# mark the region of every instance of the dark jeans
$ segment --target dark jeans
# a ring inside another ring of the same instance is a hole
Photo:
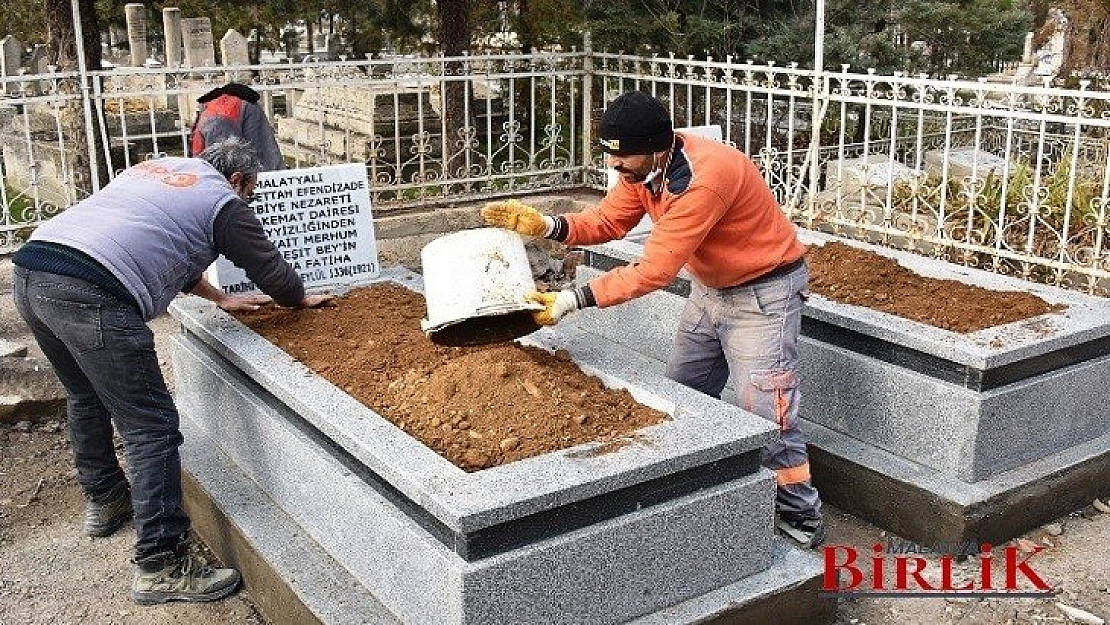
[[[69,424],[79,483],[88,499],[101,504],[127,479],[118,462],[113,444],[113,423],[120,433],[128,460],[137,539],[136,558],[172,549],[189,530],[189,520],[182,508],[179,447],[184,439],[179,430],[179,417],[160,370],[152,334],[136,308],[84,280],[15,267],[14,302],[67,391]]]

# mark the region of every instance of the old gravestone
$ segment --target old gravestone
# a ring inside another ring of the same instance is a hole
[[[229,29],[220,40],[220,47],[222,63],[226,68],[240,68],[250,64],[247,38],[234,29]],[[240,69],[231,69],[227,74],[227,80],[231,81],[244,82],[250,79],[250,70]]]
[[[361,162],[321,167],[260,173],[255,195],[251,205],[263,226],[265,233],[304,281],[307,289],[361,282],[378,274],[379,266],[366,170]],[[254,291],[256,287],[238,267],[221,257],[208,269],[207,278],[214,286],[232,294]]]
[[[130,61],[132,66],[143,67],[148,56],[146,10],[144,5],[140,3],[130,3],[125,6],[128,42],[130,53]]]
[[[19,75],[21,65],[23,49],[23,44],[13,36],[9,35],[0,40],[0,77],[10,77]],[[19,92],[20,86],[18,81],[4,82],[4,92],[11,94]]]
[[[179,68],[182,63],[182,24],[181,9],[174,7],[163,8],[163,27],[165,43],[166,68]]]
[[[952,148],[946,150],[930,150],[925,152],[924,166],[925,170],[938,176],[947,175],[948,179],[962,182],[966,179],[984,179],[991,175],[1001,175],[1007,171],[1008,165],[1007,160],[993,153],[974,147],[975,146]]]
[[[45,74],[49,72],[48,59],[48,52],[45,44],[35,44],[28,62],[28,67],[29,73],[37,75]],[[36,92],[44,94],[50,92],[50,81],[46,80],[36,81]]]
[[[114,61],[120,58],[120,48],[126,36],[126,28],[122,29],[115,24],[109,24],[107,28],[109,53],[107,57]]]
[[[215,65],[215,55],[211,21],[206,17],[199,18],[183,18],[181,22],[184,51],[184,64],[188,67],[210,67]]]

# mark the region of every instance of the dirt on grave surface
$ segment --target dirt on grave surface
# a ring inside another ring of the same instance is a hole
[[[220,602],[203,604],[182,603],[145,607],[135,605],[129,597],[131,568],[128,563],[135,532],[128,528],[107,539],[91,539],[81,532],[83,501],[75,477],[68,437],[61,423],[50,423],[50,417],[31,417],[31,421],[16,425],[0,422],[0,625],[210,625],[283,623],[280,616],[269,622],[250,603],[250,592],[242,591]],[[1031,559],[1035,570],[1061,593],[1053,599],[940,599],[868,598],[841,601],[836,625],[1036,625],[1068,623],[1056,602],[1078,608],[1110,620],[1110,515],[1088,505],[1081,513],[1070,514],[1022,537],[1047,549]],[[829,545],[852,545],[865,555],[873,544],[899,538],[828,505],[824,506]],[[164,315],[152,323],[163,372],[172,391],[174,384],[168,341],[179,325]],[[10,298],[0,298],[0,310],[12,306]],[[930,555],[930,568],[937,561]]]
[[[473,347],[445,347],[432,344],[418,326],[426,311],[423,296],[397,285],[385,283],[349,291],[335,307],[310,310],[267,309],[237,315],[241,321],[301,362],[464,470],[477,470],[592,441],[608,442],[615,446],[636,430],[666,420],[668,415],[637,403],[626,390],[606,389],[599,379],[583,373],[565,352],[550,353],[536,348],[507,343]]]
[[[967,333],[1013,322],[1064,309],[1064,306],[1052,305],[1029,292],[995,291],[957,281],[932,278],[919,275],[890,258],[838,242],[810,246],[806,256],[810,271],[809,287],[811,291],[838,302],[867,307],[956,332]]]

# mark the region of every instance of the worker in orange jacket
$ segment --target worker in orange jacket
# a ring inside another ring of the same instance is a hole
[[[668,286],[685,266],[694,277],[666,374],[672,379],[719,399],[731,372],[742,408],[777,423],[782,437],[763,449],[763,465],[775,472],[778,488],[779,529],[806,547],[815,547],[825,540],[820,497],[811,483],[805,436],[799,428],[798,338],[808,279],[803,246],[755,164],[744,154],[722,142],[673,131],[670,115],[660,101],[644,92],[626,92],[604,111],[599,127],[600,144],[609,164],[621,178],[596,207],[574,214],[547,216],[515,200],[488,203],[481,212],[487,223],[533,237],[543,236],[570,245],[598,244],[623,238],[647,213],[655,224],[639,261],[611,270],[578,288],[528,296],[546,307],[534,314],[538,323],[552,326],[568,313],[590,306],[610,307]]]

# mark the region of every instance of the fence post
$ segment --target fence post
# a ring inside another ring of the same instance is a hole
[[[824,71],[825,0],[817,0],[816,13],[814,72],[812,80],[813,103],[811,112],[809,162],[809,191],[807,199],[807,226],[812,228],[815,211],[817,190],[820,171],[820,132],[826,110],[822,104],[827,108],[828,95],[825,88]],[[804,176],[805,172],[800,171],[798,176]],[[799,194],[804,186],[799,185]]]
[[[592,41],[591,31],[587,28],[583,34],[583,75],[582,106],[582,149],[583,183],[588,185],[592,167],[592,82],[593,74]]]
[[[91,193],[95,193],[100,189],[99,170],[96,157],[96,138],[94,133],[91,104],[89,92],[91,79],[87,68],[83,37],[83,27],[80,10],[79,0],[71,0],[71,11],[73,16],[79,79],[81,84],[81,91],[86,139],[89,161],[89,169],[91,185]]]

